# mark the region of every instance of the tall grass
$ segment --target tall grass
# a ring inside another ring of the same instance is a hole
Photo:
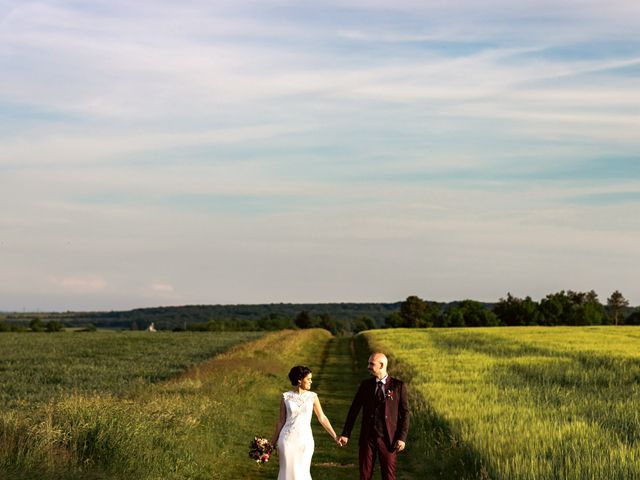
[[[490,478],[515,480],[568,479],[640,479],[640,332],[632,327],[544,328],[519,328],[374,331],[366,334],[374,347],[392,352],[393,358],[412,379],[416,417],[412,437],[422,451],[423,460],[433,463],[432,476],[439,478]]]
[[[179,376],[166,381],[141,388],[130,382],[132,390],[121,392],[69,393],[41,402],[38,407],[24,410],[13,409],[0,414],[0,479],[74,479],[138,479],[145,480],[253,478],[236,476],[239,472],[253,467],[258,475],[274,471],[275,465],[260,469],[247,458],[248,443],[255,434],[271,435],[277,415],[282,381],[292,363],[308,362],[322,358],[322,351],[330,336],[325,330],[279,332],[239,346],[206,362],[197,364]]]

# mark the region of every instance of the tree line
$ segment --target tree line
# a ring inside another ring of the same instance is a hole
[[[533,301],[531,297],[519,298],[509,294],[495,303],[484,303],[469,299],[447,303],[428,301],[413,294],[401,302],[391,303],[278,304],[258,305],[202,305],[148,308],[121,312],[80,312],[17,314],[0,315],[0,331],[39,331],[56,332],[70,326],[85,332],[100,328],[144,330],[153,322],[157,330],[186,331],[208,331],[279,330],[291,328],[323,328],[335,334],[348,334],[376,328],[417,328],[548,325],[640,325],[640,308],[631,308],[623,295],[616,289],[603,305],[594,291],[582,292],[565,290],[548,295],[539,301]]]
[[[333,333],[354,332],[377,328],[432,328],[461,327],[522,326],[545,326],[630,325],[640,325],[640,308],[630,308],[628,300],[618,291],[614,291],[604,305],[600,302],[595,291],[583,292],[565,290],[549,294],[538,302],[534,301],[531,297],[519,298],[509,293],[496,303],[484,303],[469,299],[448,303],[431,302],[414,295],[399,303],[397,310],[392,312],[380,323],[365,315],[349,319],[336,319],[327,313],[316,316],[305,310],[301,311],[293,320],[293,325],[298,328],[325,328]]]
[[[410,328],[443,327],[517,326],[546,326],[563,325],[574,326],[597,325],[640,325],[640,309],[630,309],[628,300],[618,291],[613,292],[604,305],[599,301],[596,291],[582,292],[564,291],[549,294],[538,302],[534,301],[531,297],[519,298],[508,293],[506,298],[501,298],[496,304],[485,304],[472,300],[466,300],[445,305],[426,301],[416,296],[411,296],[401,303],[399,311],[389,316],[385,323],[386,327],[403,327]]]

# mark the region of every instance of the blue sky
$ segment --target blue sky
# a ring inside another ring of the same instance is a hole
[[[109,310],[161,305],[296,302],[395,302],[413,294],[440,302],[467,298],[494,302],[508,293],[539,299],[557,290],[595,290],[603,302],[617,288],[635,305],[640,305],[637,268],[640,263],[640,3],[630,0],[488,1],[341,0],[313,1],[99,1],[0,1],[0,310]]]

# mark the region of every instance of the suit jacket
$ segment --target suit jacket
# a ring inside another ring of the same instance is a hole
[[[389,376],[386,383],[385,406],[386,440],[391,448],[397,440],[406,441],[409,427],[409,406],[406,385],[401,381]],[[375,436],[375,418],[374,420],[376,377],[361,382],[348,413],[341,436],[350,437],[357,417],[362,408],[363,413],[359,440],[361,445]]]

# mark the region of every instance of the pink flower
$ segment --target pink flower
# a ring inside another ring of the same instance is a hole
[[[268,462],[271,453],[273,449],[273,447],[266,438],[256,436],[250,445],[249,453],[249,457],[256,461],[259,465],[260,464]]]

